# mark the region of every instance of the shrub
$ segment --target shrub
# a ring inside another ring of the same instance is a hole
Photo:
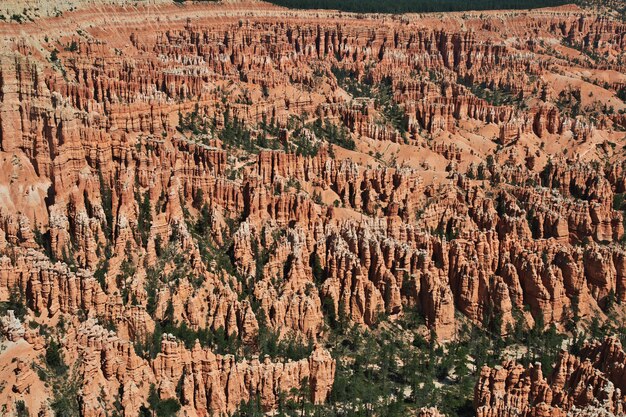
[[[148,402],[151,410],[156,417],[174,417],[181,408],[180,404],[178,400],[173,398],[162,400],[159,396],[154,385],[155,384],[151,384],[148,398]],[[145,412],[142,411],[143,416]]]
[[[22,321],[27,313],[27,309],[24,298],[21,293],[19,288],[16,286],[10,289],[9,300],[5,302],[0,302],[0,316],[3,316],[7,314],[8,310],[13,310],[15,317]]]
[[[67,46],[65,48],[66,51],[75,52],[79,50],[78,45],[76,41],[75,40],[71,40],[73,41]]]
[[[58,375],[65,373],[67,369],[67,367],[63,360],[61,351],[61,347],[59,343],[54,340],[50,340],[45,355],[45,360],[47,367]]]
[[[30,417],[30,414],[28,409],[23,400],[19,400],[15,402],[15,416],[18,417]]]
[[[52,382],[54,397],[50,405],[56,417],[77,417],[81,415],[80,411],[79,396],[79,390],[82,385],[81,379],[77,375],[75,371],[69,376],[58,377]]]

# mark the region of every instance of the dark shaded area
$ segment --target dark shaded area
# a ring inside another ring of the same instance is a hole
[[[299,9],[335,9],[349,12],[372,13],[405,13],[438,12],[481,10],[526,9],[566,5],[573,2],[565,0],[478,0],[470,2],[463,2],[456,0],[398,0],[394,1],[366,0],[267,0],[271,3],[281,6]]]

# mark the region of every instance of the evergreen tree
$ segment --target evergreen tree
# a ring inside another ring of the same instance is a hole
[[[152,224],[152,212],[149,192],[145,192],[142,199],[138,196],[141,194],[137,191],[136,197],[139,204],[138,223],[138,230],[141,242],[144,247],[147,246],[148,241],[150,233],[150,229]]]

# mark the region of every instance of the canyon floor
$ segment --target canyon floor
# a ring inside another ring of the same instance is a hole
[[[9,1],[0,7],[0,415],[74,417],[334,416],[623,416],[626,399],[626,237],[626,24],[616,2],[517,10],[389,15],[289,9],[258,1],[197,2],[97,0]]]

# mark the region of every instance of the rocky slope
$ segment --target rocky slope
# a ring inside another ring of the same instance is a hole
[[[528,416],[551,415],[555,416],[576,415],[593,415],[603,410],[611,415],[624,415],[624,398],[621,393],[624,388],[624,352],[619,341],[611,337],[601,343],[597,342],[585,345],[578,357],[564,351],[559,355],[554,369],[550,375],[544,377],[540,364],[531,365],[528,369],[509,361],[500,367],[494,368],[484,367],[481,371],[480,378],[475,390],[475,404],[478,416],[494,416],[515,415]]]
[[[626,24],[573,6],[535,11],[392,16],[285,10],[261,2],[118,7],[86,4],[58,16],[32,15],[31,22],[0,22],[0,296],[7,310],[25,309],[2,320],[7,349],[1,361],[8,385],[0,394],[3,404],[24,400],[31,411],[50,416],[54,389],[41,378],[51,366],[47,351],[58,343],[61,357],[81,383],[76,392],[82,416],[137,415],[150,401],[151,384],[162,401],[175,398],[189,417],[234,412],[242,402],[258,401],[265,412],[305,394],[309,402],[324,403],[332,392],[336,363],[329,340],[330,325],[341,318],[366,329],[417,311],[437,341],[452,341],[465,320],[504,336],[517,324],[554,323],[561,332],[572,319],[606,318],[607,306],[626,300],[626,252],[623,245],[626,180],[624,119]],[[503,403],[493,400],[508,392],[508,374],[529,375],[524,387],[541,391],[543,403],[564,409],[610,399],[607,410],[620,413],[622,400],[582,393],[589,401],[557,391],[587,382],[566,372],[551,386],[536,369],[524,370],[509,363],[501,370],[483,370],[475,404],[480,415],[510,415],[513,406],[533,415],[544,412],[526,392]],[[570,369],[584,366],[565,354],[558,361]],[[608,365],[602,356],[589,372]],[[593,357],[590,346],[581,358]]]

